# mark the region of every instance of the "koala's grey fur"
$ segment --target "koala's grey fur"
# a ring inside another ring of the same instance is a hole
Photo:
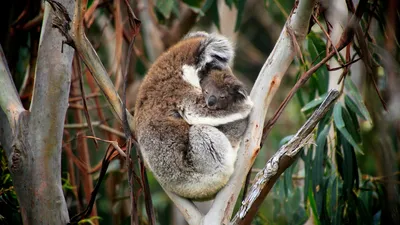
[[[214,196],[227,182],[233,172],[237,151],[231,147],[240,142],[241,137],[247,125],[247,118],[252,108],[252,101],[247,97],[233,102],[224,109],[215,110],[208,107],[202,92],[201,81],[208,78],[208,74],[212,73],[233,75],[228,65],[233,56],[233,49],[228,40],[221,36],[208,34],[203,32],[189,35],[158,58],[149,70],[139,90],[137,101],[135,107],[135,132],[146,164],[154,174],[156,178],[164,188],[186,198],[198,200],[208,199]]]

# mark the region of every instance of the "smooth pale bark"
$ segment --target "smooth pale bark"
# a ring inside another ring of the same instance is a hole
[[[1,62],[0,83],[3,88],[7,89],[5,93],[0,95],[0,103],[3,113],[7,116],[7,120],[0,114],[0,139],[7,153],[9,167],[12,174],[14,185],[20,204],[23,223],[32,225],[55,224],[66,224],[69,220],[68,212],[62,189],[61,178],[61,158],[63,126],[67,108],[71,78],[71,66],[74,50],[68,46],[64,46],[61,53],[63,37],[58,30],[52,28],[53,14],[50,5],[46,2],[36,67],[34,91],[30,110],[24,110],[18,95],[15,97],[16,90],[10,79],[11,75],[8,71],[4,72],[7,65],[4,60]],[[59,0],[72,16],[74,5],[74,0]]]

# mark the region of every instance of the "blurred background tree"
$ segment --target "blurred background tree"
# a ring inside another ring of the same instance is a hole
[[[395,0],[382,1],[378,0],[360,1],[356,0],[324,1],[320,2],[310,22],[312,28],[302,44],[301,57],[297,57],[290,66],[271,105],[267,118],[271,118],[301,74],[323,59],[332,48],[331,41],[336,44],[350,18],[361,5],[363,9],[359,29],[349,45],[335,55],[328,63],[317,70],[289,103],[264,141],[251,173],[251,179],[261,169],[274,152],[294,134],[322,101],[330,88],[341,89],[341,97],[336,105],[320,123],[314,137],[314,144],[307,146],[295,164],[285,171],[263,203],[252,224],[400,224],[399,174],[400,150],[400,80],[399,71],[400,3]],[[117,90],[122,91],[124,69],[128,67],[128,80],[127,103],[128,109],[133,109],[136,91],[152,62],[164,51],[179,40],[189,31],[204,30],[211,32],[220,32],[236,44],[234,72],[250,89],[266,59],[272,50],[286,21],[296,1],[291,0],[115,0],[89,0],[84,18],[86,33],[105,66]],[[101,141],[95,142],[86,136],[95,136],[104,140],[117,141],[123,147],[125,140],[122,128],[109,109],[90,72],[85,68],[83,72],[83,88],[88,106],[83,105],[79,69],[75,59],[72,78],[68,109],[65,121],[62,149],[62,185],[70,216],[80,213],[87,205],[100,173],[101,163],[109,144]],[[0,43],[3,48],[11,74],[25,108],[29,108],[31,101],[44,5],[41,0],[16,0],[2,2],[0,25]],[[128,177],[124,158],[115,153],[107,171],[105,179],[101,185],[90,217],[80,223],[103,224],[130,224],[130,203]],[[0,144],[0,224],[22,224],[18,204],[5,153]],[[179,213],[149,171],[148,177],[157,224],[186,224]],[[128,60],[128,50],[133,31],[129,25],[127,2],[142,22],[140,33],[136,37],[132,57]],[[138,220],[140,224],[148,224],[143,188],[137,180],[134,197],[137,201]],[[201,203],[200,208],[208,208],[210,203]],[[135,164],[136,171],[140,172],[140,164]],[[239,200],[236,204],[236,211],[240,205]],[[132,157],[136,162],[136,153]]]

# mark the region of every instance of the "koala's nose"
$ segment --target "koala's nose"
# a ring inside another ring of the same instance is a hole
[[[209,97],[207,101],[207,105],[210,106],[214,106],[216,104],[217,100],[217,98],[213,95]]]

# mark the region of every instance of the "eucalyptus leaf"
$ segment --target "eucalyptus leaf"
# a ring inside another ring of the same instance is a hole
[[[354,140],[357,144],[359,147],[361,144],[361,138],[359,129],[358,122],[355,117],[354,119],[353,119],[351,114],[355,115],[351,112],[350,114],[346,108],[342,107],[342,115],[345,126],[348,131],[351,135]]]
[[[338,202],[338,197],[337,192],[338,194],[338,188],[337,184],[338,180],[336,176],[331,176],[330,180],[329,189],[327,196],[326,195],[327,201],[327,206],[329,215],[331,218],[331,222],[332,220],[332,216],[333,218],[336,214]]]
[[[277,216],[278,216],[280,212],[282,207],[281,206],[281,201],[278,199],[274,198],[273,201],[273,214],[274,220],[277,220]]]
[[[324,54],[323,54],[326,50],[326,46],[324,42],[321,37],[317,36],[315,33],[311,32],[307,37],[308,42],[307,43],[307,48],[310,54],[312,61],[316,61],[313,63],[315,64],[321,61],[324,56]],[[319,94],[322,94],[327,92],[328,90],[329,74],[327,69],[324,65],[323,67],[321,67],[312,75],[311,79],[316,83]]]
[[[345,125],[345,123],[343,117],[342,108],[341,104],[337,103],[334,107],[334,109],[333,113],[335,125],[340,132],[349,142],[357,151],[359,153],[363,155],[364,154],[362,150],[358,145],[351,134],[350,134]]]
[[[352,98],[354,101],[354,102],[362,115],[363,115],[362,118],[366,120],[371,124],[372,124],[372,120],[370,115],[366,107],[358,90],[354,83],[353,83],[351,79],[345,79],[345,87],[349,94]]]
[[[175,0],[157,0],[156,3],[156,7],[159,12],[166,18],[168,19],[169,18],[174,5]]]
[[[345,103],[346,107],[347,107],[353,112],[359,116],[361,118],[365,120],[367,120],[367,119],[361,111],[355,102],[347,95],[345,95],[344,100],[345,98]]]
[[[203,0],[181,0],[189,6],[196,8],[200,8],[202,6]]]
[[[313,195],[313,191],[308,191],[308,199],[313,215],[314,220],[314,224],[320,225],[321,223],[318,217],[317,206]]]
[[[213,22],[216,26],[218,29],[219,31],[220,29],[220,21],[219,17],[218,4],[217,4],[218,2],[219,1],[215,0],[211,3],[210,9],[211,17]]]
[[[300,110],[306,114],[308,114],[315,108],[321,104],[326,97],[328,93],[326,93],[322,95],[309,102],[306,105],[302,106],[304,107]]]
[[[234,0],[225,0],[226,6],[227,4],[229,8],[231,8],[233,3],[236,1]]]
[[[353,149],[349,142],[345,138],[341,138],[343,150],[343,157],[344,161],[342,166],[343,166],[342,170],[344,171],[343,176],[343,195],[345,199],[348,199],[354,185],[354,178],[352,170],[353,168],[353,155],[352,153]],[[339,134],[343,137],[345,135]]]
[[[372,224],[372,217],[368,211],[362,200],[359,198],[353,193],[353,197],[355,200],[360,221],[361,221],[361,224],[369,225]]]
[[[313,189],[315,200],[317,205],[317,209],[318,215],[321,215],[323,198],[323,193],[322,189],[323,187],[323,183],[324,167],[323,162],[325,154],[327,140],[328,132],[329,134],[330,125],[326,125],[321,132],[318,133],[316,144],[316,149],[315,158],[313,163],[312,174]]]
[[[246,0],[237,0],[237,18],[235,26],[235,31],[238,31],[240,27],[243,15],[243,14],[245,7]]]
[[[312,150],[313,152],[312,147],[309,147],[307,151],[307,153],[306,155],[304,150],[305,157],[304,155],[305,161],[304,159],[305,171],[304,190],[304,199],[307,200],[309,193],[310,187],[312,184],[312,175],[311,177],[312,171]],[[308,205],[306,204],[305,204],[306,206]]]
[[[216,4],[217,0],[206,0],[206,1],[202,7],[202,11],[205,13],[209,10],[214,3]]]

